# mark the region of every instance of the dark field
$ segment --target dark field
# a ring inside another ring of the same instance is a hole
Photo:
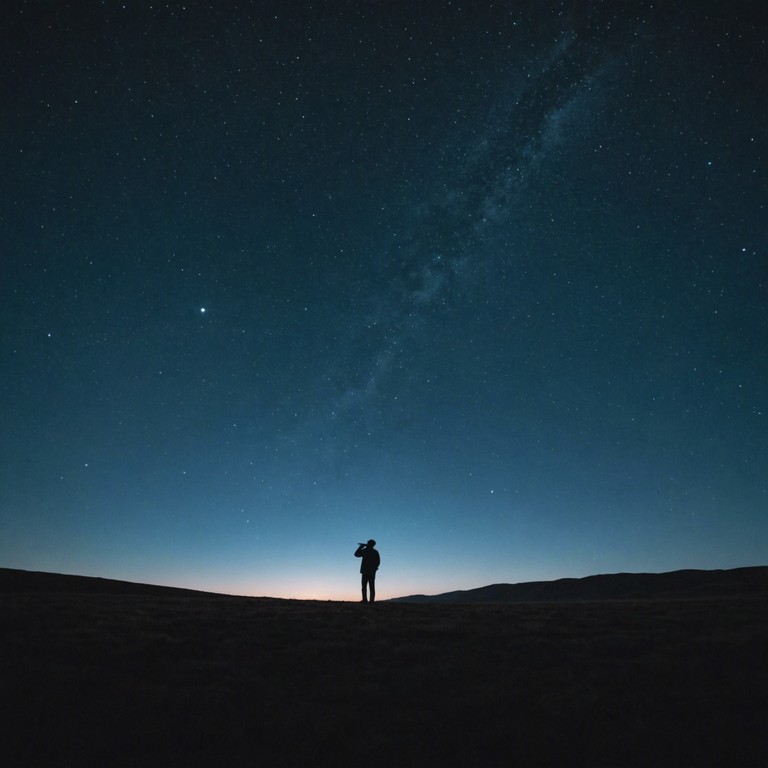
[[[3,704],[3,764],[10,766],[537,766],[765,766],[768,759],[768,604],[767,600],[608,602],[510,605],[352,604],[221,597],[42,593],[0,594],[4,624],[0,664]]]

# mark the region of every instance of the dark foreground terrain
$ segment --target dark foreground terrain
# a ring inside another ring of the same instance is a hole
[[[1,755],[7,766],[676,766],[764,766],[768,752],[768,602],[761,599],[452,605],[384,603],[375,606],[186,594],[115,594],[79,592],[7,591],[0,595],[4,629],[0,643],[0,689],[3,703]]]

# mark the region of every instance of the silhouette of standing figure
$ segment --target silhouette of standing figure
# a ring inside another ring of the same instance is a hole
[[[362,577],[361,581],[362,589],[362,603],[368,602],[373,603],[375,599],[375,582],[376,572],[380,564],[380,556],[378,551],[374,548],[376,543],[373,539],[364,544],[360,542],[354,556],[362,558],[360,570]],[[370,597],[368,597],[365,589],[367,588]]]

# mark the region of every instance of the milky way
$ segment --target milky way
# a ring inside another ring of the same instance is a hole
[[[373,536],[382,552],[381,597],[603,572],[751,566],[766,559],[766,405],[765,64],[764,17],[754,3],[547,3],[462,6],[448,3],[242,3],[156,7],[104,3],[77,10],[12,3],[5,15],[3,226],[0,556],[3,565],[261,594],[355,598],[354,544]]]

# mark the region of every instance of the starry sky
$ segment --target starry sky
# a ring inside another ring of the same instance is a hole
[[[373,0],[228,2],[9,2],[2,7],[0,371],[0,566],[107,577],[250,595],[353,600],[360,595],[356,542],[376,538],[382,558],[378,597],[607,573],[768,564],[768,271],[766,257],[768,25],[760,2],[488,2]]]

